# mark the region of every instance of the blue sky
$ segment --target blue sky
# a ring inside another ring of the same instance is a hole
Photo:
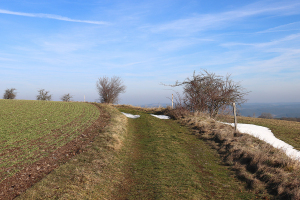
[[[251,92],[247,97],[248,102],[300,102],[300,1],[296,0],[275,1],[271,0],[251,1],[230,0],[226,1],[216,0],[184,0],[119,1],[93,0],[2,0],[0,4],[0,95],[6,88],[17,88],[17,99],[35,99],[38,89],[47,89],[53,96],[53,100],[58,101],[63,94],[70,93],[74,96],[74,100],[82,101],[84,94],[87,101],[94,101],[99,98],[96,89],[97,79],[104,76],[120,76],[127,87],[126,93],[121,95],[120,103],[138,105],[153,103],[168,103],[173,88],[162,86],[160,83],[173,84],[177,80],[182,81],[193,74],[193,71],[200,72],[202,68],[220,75],[231,74],[232,79]],[[180,92],[180,88],[173,89]]]

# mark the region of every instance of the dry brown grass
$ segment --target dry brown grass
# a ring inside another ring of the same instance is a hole
[[[84,151],[84,152],[76,156],[69,162],[62,165],[51,173],[48,176],[21,195],[17,199],[112,199],[114,189],[116,184],[119,184],[123,176],[120,168],[121,164],[118,158],[118,151],[121,147],[127,132],[127,118],[114,108],[108,105],[101,105],[110,113],[111,117],[109,125],[104,132],[100,133],[95,139]]]
[[[258,139],[247,134],[243,134],[235,131],[233,127],[218,122],[204,114],[200,113],[188,113],[183,117],[177,118],[184,124],[191,126],[194,130],[195,135],[199,135],[199,138],[207,140],[214,148],[216,148],[223,158],[225,163],[229,165],[235,171],[238,178],[246,182],[249,188],[261,193],[267,192],[276,196],[276,199],[300,199],[300,167],[299,162],[288,157],[284,152],[273,147],[265,142]],[[177,116],[179,111],[169,109],[165,111],[170,115]]]

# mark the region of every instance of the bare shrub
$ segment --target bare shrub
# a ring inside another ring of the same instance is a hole
[[[218,113],[221,108],[231,105],[234,102],[240,105],[242,103],[247,101],[243,98],[249,92],[245,92],[243,88],[237,83],[233,82],[229,74],[225,77],[214,74],[216,73],[211,73],[205,70],[196,76],[195,71],[192,77],[185,80],[186,81],[180,82],[176,81],[175,85],[168,85],[174,87],[183,86],[183,101],[186,108],[192,111],[208,112],[211,117],[215,117]]]
[[[68,93],[68,94],[63,95],[61,98],[62,101],[66,102],[70,102],[73,97],[73,96]]]
[[[174,109],[173,109],[170,107],[167,108],[165,112],[165,114],[169,116],[173,119],[179,119],[183,118],[189,114],[190,114],[190,112],[186,107],[183,102],[183,98],[181,96],[177,91],[175,96],[174,94]]]
[[[111,78],[105,76],[101,78],[100,77],[96,84],[97,88],[100,98],[100,102],[103,103],[109,103],[113,104],[118,102],[120,93],[124,93],[126,88],[126,86],[124,86],[122,81],[120,77],[115,76]]]
[[[49,91],[45,91],[45,89],[42,89],[38,90],[38,92],[39,93],[36,97],[37,100],[40,100],[51,101],[51,96],[53,95],[49,95]]]
[[[6,89],[4,95],[3,94],[3,99],[15,99],[16,95],[15,89],[16,90],[15,88],[10,88],[12,89]]]
[[[258,118],[272,119],[273,119],[273,115],[270,113],[261,113],[261,114]]]

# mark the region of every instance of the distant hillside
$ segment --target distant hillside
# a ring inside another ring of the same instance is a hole
[[[257,117],[260,116],[263,112],[267,113],[271,113],[276,118],[286,117],[291,118],[299,118],[300,116],[300,103],[245,103],[240,107],[238,108],[239,112],[240,115],[245,116],[251,116],[251,118],[254,114],[256,118]]]
[[[284,117],[291,118],[300,118],[300,102],[296,103],[246,103],[244,104],[240,107],[238,107],[238,111],[239,115],[244,116],[249,116],[253,117],[254,114],[256,118],[257,117],[261,115],[261,113],[269,113],[273,114],[274,118],[280,118]],[[171,106],[171,104],[169,103],[154,103],[150,104],[146,104],[140,106],[142,107],[164,107]]]
[[[171,106],[171,103],[154,103],[150,104],[145,104],[140,106],[143,107],[149,107],[147,108],[152,107],[164,107]]]

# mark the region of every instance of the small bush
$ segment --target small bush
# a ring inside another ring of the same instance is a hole
[[[100,77],[96,85],[100,98],[100,102],[103,103],[107,103],[111,104],[118,103],[120,93],[124,93],[126,89],[126,87],[127,86],[123,85],[122,79],[119,77],[115,76],[109,79],[109,78],[105,76],[101,78]]]
[[[66,102],[70,102],[73,97],[73,95],[72,97],[69,93],[64,95],[61,97],[62,102],[63,101]]]
[[[165,110],[165,114],[172,118],[173,119],[180,119],[185,117],[183,116],[186,116],[189,111],[184,107],[180,106],[176,106],[175,109],[169,108],[167,108],[166,112]]]
[[[42,90],[38,90],[38,94],[39,93],[36,98],[38,100],[46,100],[44,101],[48,100],[46,101],[51,101],[51,96],[53,95],[49,95],[49,91],[45,91],[44,89],[40,89]]]
[[[273,115],[270,113],[262,113],[258,118],[272,119],[273,119]]]
[[[3,96],[3,99],[15,99],[16,95],[15,89],[16,90],[15,88],[13,88],[5,90],[5,92]]]

